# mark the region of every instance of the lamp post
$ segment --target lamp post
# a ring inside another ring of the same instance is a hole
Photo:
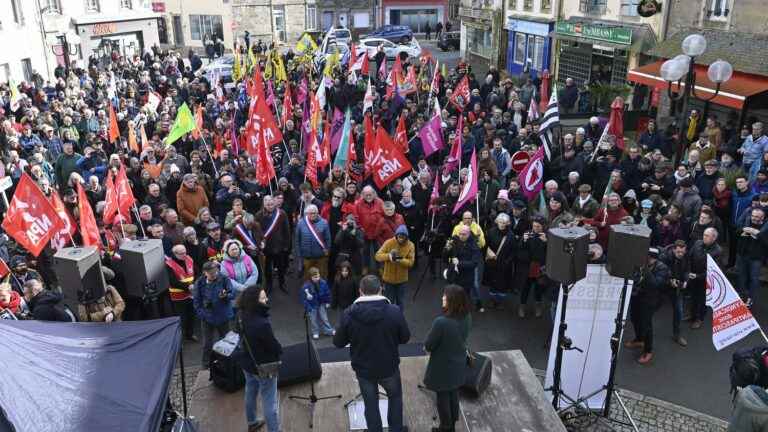
[[[59,56],[59,55],[63,56],[65,64],[65,74],[68,78],[70,69],[70,55],[77,55],[78,51],[78,46],[82,40],[80,38],[74,31],[64,33],[60,33],[55,36],[59,44],[60,50],[62,52],[57,52],[56,46],[52,46],[52,50],[55,55]]]
[[[668,95],[671,100],[681,102],[682,107],[677,116],[678,128],[678,143],[675,153],[675,164],[679,163],[682,158],[686,139],[684,117],[687,113],[689,101],[691,97],[708,103],[716,97],[719,93],[721,85],[732,77],[733,71],[731,64],[723,60],[718,60],[709,65],[707,75],[709,80],[716,84],[715,92],[710,97],[702,97],[696,93],[695,58],[701,55],[706,51],[707,45],[706,39],[701,34],[693,34],[686,37],[682,43],[683,54],[677,56],[664,62],[661,67],[660,73],[663,79],[668,82]],[[683,90],[676,95],[672,93],[672,88],[673,83]]]

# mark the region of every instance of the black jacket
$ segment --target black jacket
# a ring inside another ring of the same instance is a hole
[[[407,343],[411,335],[404,316],[399,307],[390,304],[388,300],[382,296],[366,296],[360,298],[343,313],[339,326],[333,339],[334,346],[341,348],[350,344],[351,366],[358,376],[369,379],[379,379],[393,376],[397,372],[400,361],[398,345]]]
[[[50,291],[42,291],[30,300],[29,305],[32,316],[35,320],[46,321],[73,322],[72,318],[65,310],[65,306],[62,302],[63,296],[58,293]]]
[[[661,294],[669,282],[671,274],[669,268],[661,260],[657,260],[653,266],[648,266],[643,270],[641,280],[637,282],[635,287],[632,292],[632,301],[640,301],[644,303],[655,307],[659,305]]]
[[[697,279],[703,279],[706,277],[707,269],[707,255],[711,255],[714,260],[719,263],[722,252],[721,248],[716,242],[709,246],[704,244],[703,240],[697,240],[691,247],[688,254],[690,258],[690,272],[696,274]]]
[[[253,314],[240,314],[239,319],[241,323],[241,337],[245,338],[250,346],[253,356],[252,360],[243,342],[242,346],[243,350],[238,350],[234,355],[236,360],[244,370],[252,374],[256,374],[256,367],[254,363],[262,364],[279,361],[282,353],[282,347],[275,337],[271,325],[269,318],[269,308],[260,304]]]
[[[451,282],[461,286],[467,290],[474,285],[475,269],[479,266],[482,259],[482,255],[474,236],[470,236],[466,242],[461,242],[458,236],[454,236],[451,249],[446,247],[445,255],[449,262],[447,264],[449,279]],[[459,261],[457,265],[450,263],[452,258],[458,258]]]

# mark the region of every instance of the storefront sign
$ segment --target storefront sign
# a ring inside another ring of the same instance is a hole
[[[98,36],[111,34],[116,32],[117,28],[117,24],[113,22],[111,23],[102,23],[94,24],[92,31],[92,36]]]
[[[508,14],[506,24],[506,30],[510,31],[547,37],[550,31],[550,25],[542,23],[522,20],[514,18]]]
[[[624,27],[613,27],[594,25],[582,23],[576,23],[560,21],[556,23],[555,32],[561,35],[580,37],[599,41],[603,41],[617,44],[630,45],[632,41],[632,30]]]

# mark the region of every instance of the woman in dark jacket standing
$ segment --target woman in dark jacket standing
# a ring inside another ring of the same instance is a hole
[[[464,382],[465,378],[464,374],[459,372],[466,370],[467,354],[467,339],[471,325],[470,302],[462,286],[452,284],[446,286],[442,299],[442,306],[443,314],[435,319],[425,341],[425,349],[430,355],[424,379],[424,385],[429,389],[436,392],[437,398],[437,406],[440,423],[439,428],[432,428],[432,432],[455,431],[455,425],[459,415],[458,389]]]
[[[533,290],[536,302],[535,311],[535,315],[538,319],[543,313],[543,305],[542,301],[546,284],[544,274],[544,266],[546,262],[546,250],[547,244],[546,229],[547,231],[546,223],[543,218],[538,218],[533,220],[530,231],[523,234],[522,241],[518,254],[518,259],[522,262],[528,262],[529,266],[527,283],[522,287],[518,314],[519,318],[525,318],[526,314],[526,305],[531,290]]]
[[[486,251],[485,260],[486,269],[485,274],[490,287],[491,307],[500,307],[506,298],[509,290],[510,283],[513,274],[515,253],[515,243],[514,233],[509,229],[510,217],[505,213],[499,213],[495,219],[496,225],[488,230],[486,236],[486,243],[488,247]]]
[[[237,360],[243,369],[246,381],[245,392],[245,409],[248,426],[248,432],[254,432],[260,428],[266,423],[268,432],[280,432],[279,413],[279,395],[277,389],[278,377],[276,371],[270,374],[268,365],[279,361],[282,353],[282,347],[275,337],[270,323],[267,293],[260,286],[252,285],[242,292],[238,300],[239,317],[243,349]],[[259,419],[256,415],[256,397],[260,392],[265,419]]]

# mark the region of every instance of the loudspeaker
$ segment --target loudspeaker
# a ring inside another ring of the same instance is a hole
[[[585,229],[580,227],[572,227],[570,228],[553,228],[548,231],[547,240],[546,273],[549,278],[564,284],[569,284],[583,279],[586,275],[586,270],[588,255],[589,232]]]
[[[286,386],[320,379],[322,375],[322,370],[317,351],[314,345],[310,343],[310,348],[309,352],[310,358],[308,362],[307,358],[308,352],[306,342],[282,348],[283,349],[279,374],[278,387]]]
[[[64,296],[64,302],[72,311],[77,311],[78,304],[94,301],[104,296],[106,289],[106,283],[102,271],[99,250],[94,247],[89,246],[81,248],[61,248],[54,256],[54,269]]]
[[[235,360],[230,357],[226,357],[212,350],[210,360],[210,379],[216,387],[221,389],[228,393],[232,393],[237,391],[244,387],[245,381],[243,370]]]
[[[120,270],[124,276],[126,295],[136,297],[143,297],[147,294],[156,295],[167,291],[169,287],[169,281],[166,271],[162,241],[158,239],[148,239],[146,240],[132,240],[124,242],[120,247],[119,252],[121,257]]]
[[[469,396],[477,398],[485,391],[490,384],[492,376],[492,361],[490,358],[474,352],[472,355],[474,359],[471,365],[467,365],[465,375],[465,383],[459,388]]]
[[[651,229],[644,225],[627,225],[622,224],[610,226],[607,263],[606,270],[612,276],[629,279],[633,278],[636,271],[646,263],[650,242]]]

